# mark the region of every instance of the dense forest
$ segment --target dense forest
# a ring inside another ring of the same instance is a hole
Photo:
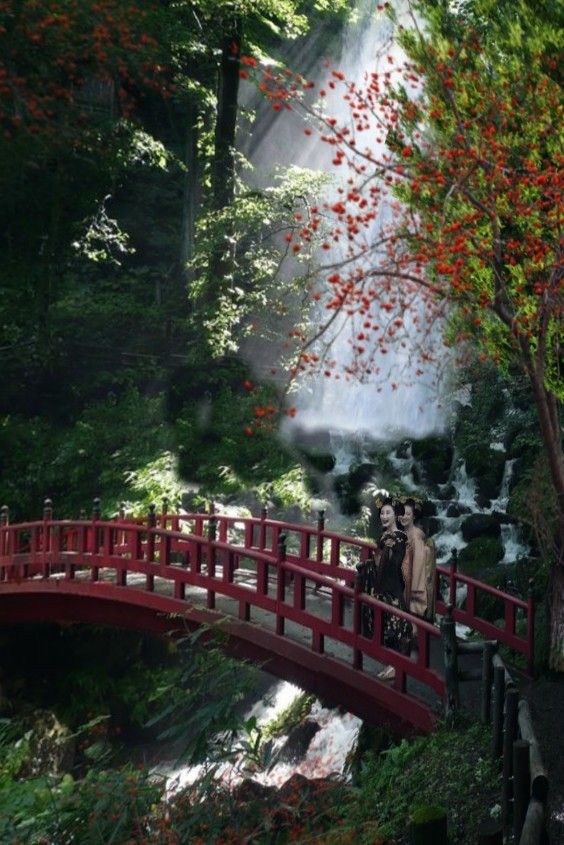
[[[561,425],[562,227],[561,9],[553,2],[475,0],[356,4],[342,0],[0,0],[0,364],[0,499],[13,522],[39,517],[47,497],[60,517],[76,517],[100,497],[104,516],[143,512],[166,496],[170,508],[201,509],[213,502],[309,519],[317,501],[351,534],[375,536],[375,490],[409,494],[396,463],[410,453],[417,463],[412,476],[422,498],[441,497],[461,459],[485,508],[498,498],[506,461],[513,461],[505,515],[518,529],[524,552],[503,574],[522,595],[532,577],[541,601],[537,623],[539,667],[563,670],[564,468]],[[231,663],[219,649],[79,629],[45,632],[50,652],[76,654],[67,677],[53,673],[41,687],[32,630],[19,642],[27,669],[15,685],[12,659],[0,657],[1,841],[8,843],[111,843],[373,841],[402,829],[408,805],[390,810],[390,783],[407,767],[406,790],[415,793],[425,764],[439,777],[453,735],[394,746],[382,764],[389,739],[380,737],[352,785],[307,797],[285,796],[269,810],[272,827],[256,814],[262,795],[230,797],[207,780],[171,808],[147,770],[105,756],[123,730],[131,742],[158,734],[164,713],[178,717],[178,733],[190,736],[192,761],[206,759],[220,725],[235,745],[247,730],[246,762],[262,766],[255,725],[243,726],[237,709],[257,678]],[[296,378],[365,379],[402,338],[407,299],[419,289],[432,323],[443,327],[436,349],[425,334],[416,359],[427,369],[448,358],[447,392],[471,391],[471,403],[451,402],[442,430],[409,444],[379,440],[377,428],[339,474],[327,434],[293,443],[279,435],[281,425],[296,418]],[[328,89],[347,82],[328,57],[338,56],[346,22],[364,14],[385,18],[408,59],[400,80],[344,90],[347,126],[324,113],[313,81],[326,77]],[[332,174],[289,165],[258,173],[252,165],[261,138],[288,118],[298,147],[317,132],[330,150],[335,172],[347,166],[348,192],[322,205]],[[77,747],[74,767],[34,768],[31,714],[35,707],[52,709]],[[502,555],[499,523],[469,541],[460,564],[498,585]],[[364,321],[345,374],[332,357],[333,329],[345,315]],[[387,152],[359,148],[364,109],[383,105],[379,120]],[[362,239],[377,216],[383,190],[402,206],[402,214],[379,231],[378,248]],[[479,760],[486,736],[475,729],[455,740]],[[497,774],[484,763],[478,770],[482,793],[495,795]],[[198,802],[204,794],[219,810],[213,826]],[[376,336],[374,313],[385,313],[393,331]],[[17,647],[15,631],[3,632],[4,652]],[[367,804],[377,795],[374,814],[358,812],[358,796]],[[210,673],[215,677],[214,705],[205,710]],[[127,788],[131,801],[115,806],[115,792]],[[347,242],[345,258],[330,251],[339,238]],[[186,711],[204,709],[203,719],[186,722]],[[463,843],[469,829],[460,822],[455,841]],[[424,527],[438,532],[431,506]],[[398,11],[415,10],[408,27]],[[480,808],[468,805],[469,826]],[[477,787],[466,771],[464,789]]]

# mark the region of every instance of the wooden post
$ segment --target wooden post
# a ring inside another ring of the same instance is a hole
[[[517,736],[517,719],[519,692],[515,687],[510,687],[506,690],[505,701],[505,708],[503,742],[502,785],[502,813],[501,818],[503,830],[507,829],[510,812],[510,805],[512,797],[513,751],[513,743]]]
[[[482,665],[482,688],[481,711],[481,720],[483,724],[491,724],[491,704],[493,673],[493,656],[495,648],[495,644],[491,641],[484,642]]]
[[[531,793],[534,798],[544,804],[546,801],[549,789],[549,783],[548,776],[543,764],[537,740],[533,728],[528,702],[525,700],[520,700],[518,706],[518,722],[522,739],[529,741],[530,745],[530,763],[531,785]]]
[[[53,518],[53,501],[49,498],[44,499],[43,516],[43,521],[51,521]]]
[[[285,583],[286,573],[283,565],[286,558],[286,534],[280,534],[278,539],[277,548],[277,605],[285,602]],[[277,612],[276,621],[276,634],[280,635],[284,635],[285,619],[282,613]]]
[[[167,496],[163,496],[162,499],[161,523],[162,528],[166,529],[169,500]]]
[[[98,496],[93,499],[92,521],[99,521],[101,518],[101,500]]]
[[[0,509],[0,525],[5,526],[9,525],[9,508],[7,505],[3,505]]]
[[[478,834],[477,845],[503,845],[503,830],[500,822],[493,819],[491,819],[478,825],[477,836]]]
[[[492,741],[492,758],[497,759],[501,756],[503,744],[503,721],[505,690],[505,670],[503,666],[495,665],[493,670],[494,678],[493,703],[493,718]]]
[[[441,621],[441,635],[443,646],[445,673],[446,694],[445,709],[445,716],[448,721],[453,721],[459,708],[458,667],[457,648],[455,622],[452,616],[453,605],[449,603],[447,607],[447,612]]]
[[[543,833],[545,836],[545,809],[543,804],[534,798],[530,799],[526,815],[519,842],[519,845],[539,845],[539,843],[548,841],[545,837],[543,840]]]
[[[447,834],[447,813],[443,808],[432,806],[421,806],[412,811],[409,821],[409,828],[411,845],[447,845],[448,841]]]
[[[456,575],[458,567],[458,552],[456,548],[453,548],[452,553],[449,586],[449,604],[454,608],[456,605]]]
[[[523,828],[530,798],[530,773],[529,750],[529,742],[525,740],[516,740],[513,745],[514,796],[513,829],[514,839],[517,844],[520,840],[521,832]]]
[[[527,603],[527,631],[528,653],[528,674],[534,678],[535,624],[535,602],[534,581],[531,577],[528,584]]]

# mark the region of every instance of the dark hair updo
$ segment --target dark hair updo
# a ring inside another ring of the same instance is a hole
[[[378,514],[380,517],[382,509],[386,506],[390,506],[394,511],[396,517],[403,516],[405,510],[403,504],[394,500],[390,496],[382,501],[378,510]]]

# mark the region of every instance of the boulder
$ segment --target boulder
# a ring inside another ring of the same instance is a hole
[[[271,795],[276,791],[276,788],[264,785],[250,778],[245,778],[241,783],[235,786],[232,792],[233,801],[237,804],[247,804],[255,801],[266,802]]]
[[[75,739],[69,728],[58,721],[54,713],[46,710],[34,710],[29,719],[29,728],[20,742],[26,742],[28,751],[17,774],[18,778],[33,778],[46,775],[59,775],[69,772],[73,766],[75,755]]]
[[[316,471],[324,474],[330,472],[334,469],[336,461],[334,456],[330,453],[319,451],[307,450],[300,450],[307,463]]]
[[[487,536],[485,537],[478,537],[470,540],[467,546],[459,552],[458,560],[460,570],[466,574],[480,579],[486,576],[504,556],[504,550],[501,541],[496,537]]]
[[[449,477],[453,456],[453,448],[450,442],[444,438],[436,437],[429,437],[422,440],[413,441],[412,446],[412,452],[414,459],[420,463],[426,479],[436,484],[443,484],[447,482]]]
[[[499,495],[506,459],[505,453],[480,444],[473,443],[464,449],[463,454],[466,464],[466,468],[468,475],[475,479],[477,487],[477,493],[485,498],[494,499]]]
[[[437,507],[435,503],[430,499],[426,499],[421,502],[420,511],[421,517],[428,517],[437,515]]]
[[[447,517],[452,518],[471,513],[471,508],[467,506],[457,502],[452,502],[447,509],[446,514]]]
[[[364,463],[353,466],[348,473],[338,476],[334,482],[334,489],[339,501],[342,512],[346,515],[353,515],[358,513],[361,505],[360,496],[363,487],[372,479],[377,468],[373,463]]]
[[[498,538],[501,534],[499,521],[488,514],[471,514],[462,522],[461,529],[464,540],[467,542],[479,537],[493,537]]]
[[[441,524],[440,520],[436,517],[426,517],[422,519],[422,527],[424,531],[427,536],[432,536],[438,533],[441,529]]]
[[[297,762],[305,757],[310,744],[313,738],[320,729],[319,724],[312,720],[308,720],[295,726],[290,732],[285,742],[276,757],[276,762]]]

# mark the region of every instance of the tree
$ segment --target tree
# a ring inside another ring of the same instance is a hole
[[[381,58],[384,66],[367,75],[363,85],[353,84],[337,69],[330,70],[323,91],[298,74],[291,77],[266,69],[259,84],[276,109],[300,110],[310,122],[304,133],[311,136],[313,124],[321,125],[321,139],[331,147],[333,166],[347,170],[336,201],[312,209],[294,241],[296,250],[307,249],[324,219],[332,222],[324,246],[328,259],[321,269],[316,297],[324,303],[329,315],[322,328],[328,332],[338,316],[364,321],[353,343],[354,363],[348,371],[361,376],[378,369],[378,356],[403,333],[405,323],[442,322],[445,344],[459,351],[472,344],[504,370],[516,365],[528,378],[549,466],[558,515],[553,569],[552,665],[564,669],[564,464],[560,413],[564,390],[561,374],[561,339],[564,298],[562,256],[562,97],[557,78],[557,7],[548,0],[541,3],[476,0],[455,4],[434,0],[414,0],[407,4],[407,15],[399,15],[387,4],[377,9],[394,21],[396,41]],[[330,89],[342,91],[351,118],[342,124],[323,106]],[[306,339],[297,355],[301,367],[318,367],[310,353],[311,337]],[[423,363],[439,356],[427,333],[419,358]],[[334,244],[341,250],[337,258],[331,257]]]

